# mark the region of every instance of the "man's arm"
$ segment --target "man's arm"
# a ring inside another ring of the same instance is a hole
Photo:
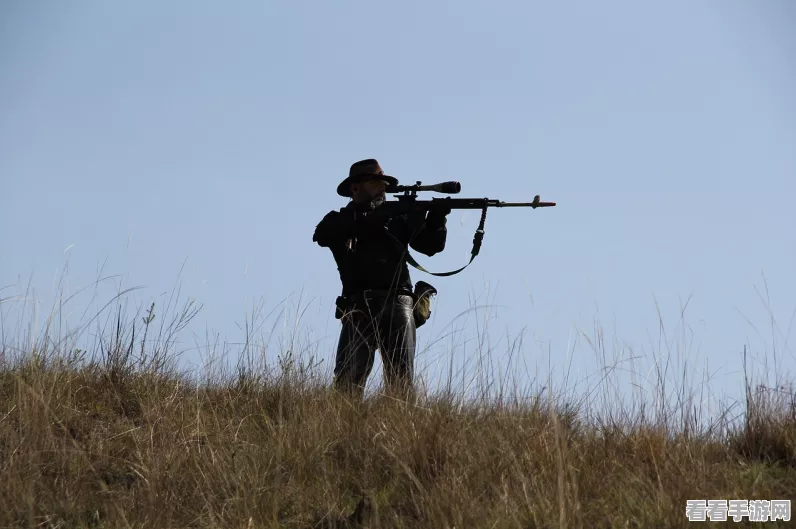
[[[433,210],[429,212],[419,229],[411,240],[409,246],[413,249],[428,256],[431,256],[444,250],[446,244],[447,232],[446,224],[447,220],[446,216],[450,213],[450,209],[446,209],[437,211]]]

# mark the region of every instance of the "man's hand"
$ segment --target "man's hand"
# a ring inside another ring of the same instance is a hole
[[[426,217],[426,225],[427,229],[434,230],[444,227],[446,224],[446,217],[451,213],[452,209],[443,203],[443,205],[437,206],[429,211]]]
[[[440,218],[445,217],[451,213],[453,209],[449,205],[445,204],[445,201],[440,201],[441,205],[434,208],[434,209],[430,210],[429,215],[435,215],[433,216],[439,215]]]

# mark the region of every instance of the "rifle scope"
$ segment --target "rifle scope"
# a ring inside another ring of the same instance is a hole
[[[422,185],[420,181],[413,185],[400,185],[396,186],[390,190],[391,193],[408,192],[431,191],[446,194],[458,194],[461,189],[461,184],[457,181],[447,181],[436,184]]]

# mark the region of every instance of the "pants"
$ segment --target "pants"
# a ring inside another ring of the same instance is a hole
[[[367,379],[372,369],[375,358],[375,350],[379,348],[384,367],[385,385],[388,392],[408,397],[411,392],[413,383],[416,330],[413,312],[413,297],[404,294],[383,298],[378,297],[360,301],[342,319],[342,327],[338,344],[334,374],[334,387],[353,394],[362,399]]]

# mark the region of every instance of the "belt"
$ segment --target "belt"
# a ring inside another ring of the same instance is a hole
[[[360,299],[369,300],[375,298],[387,298],[396,297],[402,295],[406,295],[412,297],[414,296],[412,291],[405,289],[394,290],[382,289],[365,289],[354,291],[344,294],[344,297],[352,299]]]

